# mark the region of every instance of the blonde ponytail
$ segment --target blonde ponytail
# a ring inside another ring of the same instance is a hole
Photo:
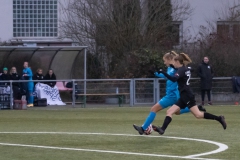
[[[179,55],[174,51],[171,51],[170,54],[173,54],[175,56]]]
[[[164,55],[164,58],[172,60],[173,58],[174,60],[174,56],[175,58],[178,54],[174,51],[171,51],[167,53]]]

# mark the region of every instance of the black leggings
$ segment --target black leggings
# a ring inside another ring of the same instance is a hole
[[[210,92],[211,90],[201,90],[201,97],[203,102],[205,98],[205,91],[207,92],[208,100],[209,101],[211,101],[211,96]]]

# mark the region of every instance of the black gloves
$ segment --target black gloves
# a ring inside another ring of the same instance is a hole
[[[163,72],[163,69],[161,67],[158,72],[159,74]]]
[[[174,67],[175,66],[171,64],[168,66],[174,69],[177,69]]]

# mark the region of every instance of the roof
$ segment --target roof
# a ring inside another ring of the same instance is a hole
[[[72,75],[75,75],[76,70],[79,70],[79,65],[84,70],[84,74],[85,76],[86,70],[86,50],[87,46],[0,46],[0,67],[10,67],[14,66],[18,69],[22,67],[23,62],[26,61],[30,62],[32,70],[37,70],[37,68],[40,68],[46,71],[51,68],[51,70],[52,68],[59,79],[67,79],[72,78]],[[79,63],[78,55],[80,55],[84,56],[83,63],[81,60]],[[84,76],[80,75],[77,77],[84,77]],[[84,55],[82,55],[82,52],[84,52]]]
[[[86,46],[38,46],[34,47],[18,46],[0,46],[0,52],[3,51],[31,51],[80,51],[88,47]]]

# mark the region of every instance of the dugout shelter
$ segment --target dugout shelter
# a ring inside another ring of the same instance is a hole
[[[39,68],[43,69],[43,73],[46,74],[49,68],[53,70],[57,77],[57,79],[86,79],[87,71],[86,66],[87,68],[87,46],[38,46],[34,47],[20,46],[0,46],[0,64],[1,68],[0,73],[3,67],[7,67],[10,71],[11,67],[15,66],[20,75],[23,68],[23,62],[28,61],[34,75],[37,69]]]

